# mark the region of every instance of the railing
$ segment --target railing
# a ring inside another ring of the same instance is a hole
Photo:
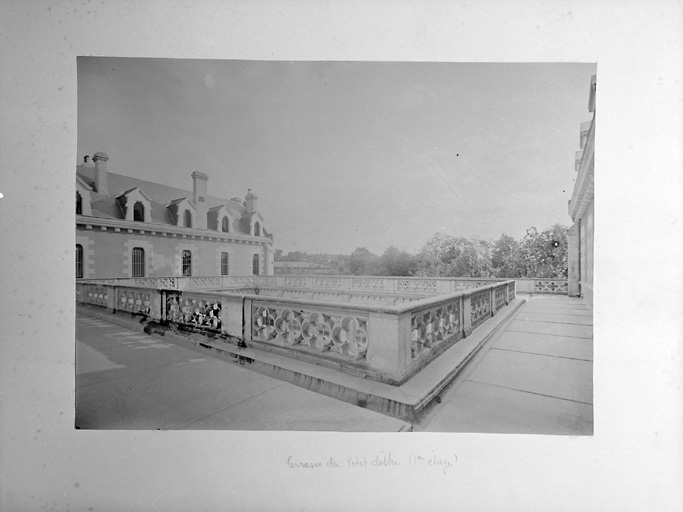
[[[515,281],[491,284],[470,290],[458,291],[413,300],[394,306],[326,302],[318,300],[277,297],[233,290],[217,291],[188,289],[188,282],[173,277],[163,281],[138,280],[137,284],[154,284],[147,287],[128,285],[130,280],[116,280],[117,284],[103,284],[99,282],[77,282],[77,302],[143,315],[182,326],[222,333],[255,345],[281,351],[285,354],[310,359],[319,364],[360,372],[371,378],[400,383],[460,339],[466,336],[516,297]],[[237,275],[232,284],[246,286],[253,276],[241,281]],[[177,288],[163,289],[155,286],[167,283]],[[340,286],[343,281],[328,281],[330,287]],[[270,281],[291,276],[265,276]],[[388,280],[402,287],[403,280]],[[381,278],[382,286],[387,280]]]
[[[522,294],[555,294],[568,295],[568,281],[564,279],[532,278],[515,278],[517,289],[517,293]]]
[[[434,278],[412,277],[344,276],[298,275],[278,275],[276,276],[208,276],[89,279],[77,281],[100,284],[174,290],[205,289],[233,289],[240,288],[269,287],[273,286],[292,289],[306,289],[354,292],[373,292],[391,294],[433,295],[454,292],[488,285],[507,280],[496,278]]]

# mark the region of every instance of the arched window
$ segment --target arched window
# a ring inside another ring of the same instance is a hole
[[[191,228],[192,226],[192,218],[190,210],[185,210],[184,213],[184,219],[185,227]]]
[[[259,271],[260,267],[259,262],[259,255],[254,253],[253,258],[253,266],[252,271],[253,275],[259,275]]]
[[[82,213],[82,197],[80,193],[76,191],[76,214],[81,215]]]
[[[260,223],[258,222],[256,222],[254,226],[254,236],[260,236]]]
[[[228,231],[229,233],[229,220],[227,217],[223,217],[222,222],[222,231],[227,233]]]
[[[139,201],[135,203],[133,213],[133,220],[136,221],[144,222],[144,205]]]
[[[83,248],[81,244],[76,244],[76,278],[83,278]]]
[[[145,252],[143,248],[139,247],[134,247],[132,250],[132,277],[145,277]]]
[[[226,252],[222,252],[221,255],[221,275],[229,275],[229,254]]]
[[[192,260],[191,251],[185,249],[182,253],[182,276],[192,276]]]

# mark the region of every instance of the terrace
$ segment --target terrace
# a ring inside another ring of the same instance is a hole
[[[364,407],[403,419],[413,419],[464,369],[485,343],[525,301],[517,296],[535,293],[566,295],[567,283],[561,280],[370,277],[346,276],[225,276],[109,279],[78,281],[76,287],[77,303],[104,308],[114,313],[140,317],[148,331],[162,329],[169,335],[224,359],[238,358],[255,371]]]

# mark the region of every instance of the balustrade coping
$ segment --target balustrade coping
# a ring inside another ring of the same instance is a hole
[[[77,278],[77,282],[81,283],[86,282],[91,282],[95,283],[99,281],[142,279],[177,279],[184,280],[214,278],[228,279],[233,278],[237,279],[252,278],[256,280],[270,278],[299,278],[322,279],[334,278],[371,280],[375,279],[404,280],[424,280],[451,281],[489,281],[497,283],[512,281],[567,281],[567,278],[547,278],[529,277],[509,278],[461,277],[420,277],[412,276],[408,277],[398,276],[367,276],[345,275],[275,274],[267,275],[214,275],[180,276],[161,276],[127,277],[89,278]]]
[[[199,294],[219,297],[223,296],[241,300],[247,300],[289,305],[311,306],[344,310],[349,311],[371,313],[381,313],[395,315],[399,315],[420,309],[432,307],[448,302],[458,298],[472,295],[507,285],[515,280],[510,280],[481,287],[428,297],[416,300],[402,305],[388,306],[357,304],[309,299],[264,296],[259,294],[241,294],[222,291],[198,290],[185,290],[181,293],[188,295]],[[132,288],[149,290],[150,288],[126,285],[127,288]]]

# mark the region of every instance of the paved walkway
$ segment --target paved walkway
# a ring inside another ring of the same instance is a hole
[[[392,432],[411,428],[403,421],[324,396],[249,370],[243,367],[164,340],[162,336],[149,336],[132,328],[124,328],[89,314],[87,308],[78,307],[76,325],[76,427],[83,429],[153,429],[270,430]]]
[[[299,430],[376,432],[410,430],[408,423],[282,381],[212,355],[205,349],[174,343],[171,336],[149,336],[136,330],[132,322],[127,329],[106,321],[108,317],[96,318],[90,308],[78,307],[77,311],[76,424],[81,428],[121,429]],[[582,300],[559,296],[532,296],[507,319],[460,374],[439,394],[441,402],[433,401],[422,411],[413,431],[448,432],[470,432],[589,435],[593,433],[592,376],[593,367],[592,310]],[[445,355],[417,375],[424,379],[436,371],[439,362],[449,362]],[[452,350],[465,346],[461,340]],[[383,385],[363,380],[362,384]],[[119,322],[125,317],[117,315],[115,320]]]
[[[470,432],[591,435],[593,431],[593,330],[592,309],[581,300],[564,296],[549,296],[537,295],[530,298],[486,345],[464,371],[440,394],[441,403],[433,402],[414,427],[414,431],[449,432]]]

